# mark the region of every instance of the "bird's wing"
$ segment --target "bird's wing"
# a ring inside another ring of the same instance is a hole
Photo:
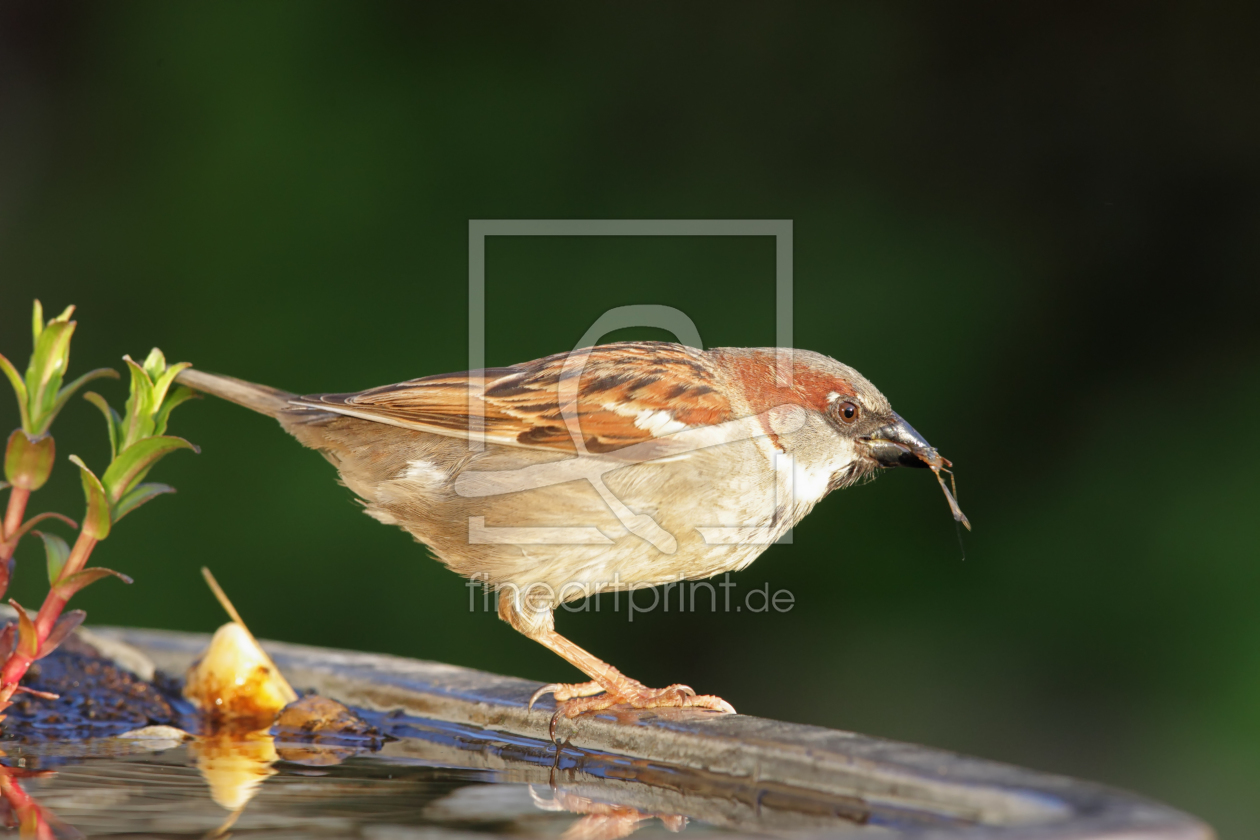
[[[296,400],[294,404],[449,436],[465,437],[480,424],[488,443],[576,451],[564,414],[576,417],[586,452],[607,452],[682,431],[721,423],[732,418],[731,406],[719,389],[715,370],[703,351],[675,344],[652,342],[632,342],[600,346],[551,356],[509,367],[432,376],[352,394],[313,395]]]

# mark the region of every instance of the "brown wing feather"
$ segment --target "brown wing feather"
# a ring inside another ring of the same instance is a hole
[[[703,351],[675,344],[655,342],[627,342],[559,354],[505,368],[431,376],[353,394],[316,395],[303,398],[299,404],[443,434],[466,436],[470,427],[469,400],[483,409],[486,440],[513,445],[570,450],[576,449],[560,408],[562,393],[575,409],[586,450],[603,453],[650,439],[680,428],[710,425],[731,419],[731,405],[718,389],[713,366]],[[580,383],[575,394],[569,387],[580,370]]]

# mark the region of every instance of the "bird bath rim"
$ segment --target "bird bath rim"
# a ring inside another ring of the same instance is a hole
[[[927,838],[984,837],[1056,840],[1096,838],[1211,840],[1212,828],[1193,817],[1137,795],[1078,780],[920,746],[847,732],[745,716],[678,708],[585,715],[564,728],[559,751],[548,740],[549,712],[526,705],[539,683],[445,664],[391,656],[264,641],[264,648],[293,683],[359,708],[410,716],[415,734],[387,747],[395,753],[415,752],[456,766],[511,770],[532,783],[554,782],[557,766],[580,767],[567,775],[566,789],[615,795],[618,800],[653,813],[717,810],[693,816],[717,823],[782,802],[794,808],[864,808],[939,815],[943,821],[914,830],[899,828],[900,835]],[[206,634],[117,627],[93,627],[91,633],[125,663],[128,647],[168,674],[180,674],[209,641]]]

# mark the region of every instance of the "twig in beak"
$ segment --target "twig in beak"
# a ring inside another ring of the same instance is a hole
[[[954,496],[946,485],[941,474],[941,467],[937,466],[930,466],[939,483],[943,492],[947,499],[951,509],[954,519],[961,524],[969,531],[972,529],[967,518],[959,506]],[[955,480],[951,471],[951,484]]]

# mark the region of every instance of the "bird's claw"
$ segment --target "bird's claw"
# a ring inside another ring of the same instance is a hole
[[[548,693],[555,693],[563,688],[563,684],[551,683],[542,686],[532,694],[528,702],[527,710],[532,712],[535,703]]]
[[[599,683],[593,682],[570,684],[551,683],[541,687],[531,696],[527,708],[531,711],[536,702],[548,693],[552,694],[558,704],[575,697],[585,697],[598,694],[606,691],[605,687]]]

